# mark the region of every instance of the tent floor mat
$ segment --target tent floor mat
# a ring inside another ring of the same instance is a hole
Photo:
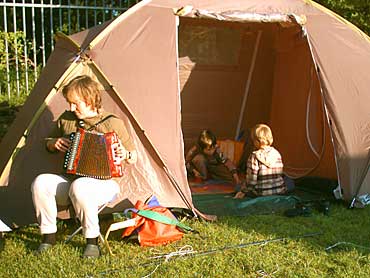
[[[235,187],[230,183],[212,180],[199,184],[189,181],[192,194],[193,203],[197,209],[203,213],[221,216],[244,216],[251,215],[274,214],[281,214],[290,209],[296,208],[297,204],[308,203],[313,203],[324,200],[334,201],[331,192],[333,185],[331,182],[329,186],[323,181],[308,179],[304,183],[300,182],[296,183],[294,190],[287,195],[276,195],[253,198],[233,199],[235,192]],[[314,181],[320,183],[324,187],[331,188],[324,193],[322,187],[320,191],[313,187],[309,186]]]
[[[253,198],[235,199],[233,198],[234,194],[225,194],[197,194],[193,195],[193,203],[197,209],[203,213],[220,216],[239,216],[256,215],[267,214],[282,213],[287,210],[295,208],[296,204],[302,201],[299,197],[292,195],[282,196],[284,195],[277,195]]]
[[[193,195],[204,194],[230,194],[235,192],[235,186],[231,183],[230,183],[223,181],[209,180],[202,183],[198,183],[189,181],[191,191]]]

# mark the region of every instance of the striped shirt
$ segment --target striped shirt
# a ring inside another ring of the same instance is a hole
[[[260,196],[265,196],[277,194],[282,194],[286,192],[286,186],[282,177],[283,171],[283,165],[281,156],[279,152],[273,147],[270,146],[253,152],[249,157],[247,163],[246,177],[246,181],[247,191],[252,191],[255,195]]]
[[[186,167],[189,173],[190,172],[194,169],[194,166],[192,162],[195,156],[199,155],[199,154],[203,155],[206,160],[208,165],[217,165],[224,164],[231,173],[233,174],[237,172],[237,169],[233,162],[225,156],[218,145],[215,146],[216,148],[215,152],[211,155],[206,155],[203,151],[199,144],[196,144],[188,151],[185,158],[186,166]]]

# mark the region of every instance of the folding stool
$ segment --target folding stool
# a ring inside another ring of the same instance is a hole
[[[99,207],[98,212],[99,215],[108,205],[116,200],[118,194],[116,194],[113,198],[113,199]],[[68,236],[64,242],[64,243],[68,243],[72,238],[82,230],[82,226],[79,226],[72,234]],[[105,244],[105,240],[102,234],[100,232],[99,237],[103,244]]]

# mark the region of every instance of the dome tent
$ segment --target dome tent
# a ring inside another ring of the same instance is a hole
[[[0,219],[7,223],[27,224],[35,221],[30,190],[31,180],[41,172],[58,172],[61,159],[45,152],[43,141],[51,124],[67,106],[61,95],[57,93],[61,86],[72,77],[82,74],[89,74],[101,82],[104,88],[104,108],[122,116],[134,136],[135,143],[142,154],[137,165],[127,170],[132,173],[122,180],[122,207],[154,194],[164,206],[189,208],[197,212],[192,203],[184,165],[184,151],[204,127],[210,128],[221,138],[234,138],[243,130],[247,130],[259,122],[267,122],[272,128],[277,148],[282,152],[287,174],[294,177],[309,175],[339,179],[346,200],[370,192],[369,158],[370,134],[369,93],[370,77],[366,73],[370,65],[370,39],[359,30],[333,13],[311,1],[294,0],[266,1],[176,1],[154,0],[140,2],[116,19],[68,37],[59,34],[55,49],[27,101],[1,143],[0,176]]]

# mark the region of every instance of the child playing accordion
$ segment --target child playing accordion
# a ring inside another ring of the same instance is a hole
[[[119,191],[119,184],[113,176],[106,176],[102,179],[98,176],[82,174],[79,172],[74,175],[59,174],[61,175],[47,173],[37,176],[31,186],[33,201],[36,213],[40,226],[40,231],[43,237],[42,242],[37,251],[41,253],[55,244],[55,235],[57,231],[56,219],[57,215],[57,205],[68,205],[72,202],[76,215],[80,220],[87,243],[83,257],[97,257],[101,255],[98,246],[98,239],[100,232],[98,213],[98,207],[112,200]],[[123,163],[136,163],[137,156],[132,140],[122,120],[112,114],[103,111],[101,105],[100,85],[90,77],[85,75],[76,77],[69,82],[62,90],[63,95],[70,106],[70,110],[64,112],[58,119],[46,142],[46,147],[49,152],[69,152],[71,156],[71,144],[70,135],[82,130],[82,132],[101,134],[113,133],[117,135],[117,140],[110,145],[113,163],[121,167]],[[89,160],[90,167],[95,168],[94,163],[103,158],[96,155],[98,148],[97,144],[93,143],[86,147],[85,155],[96,156]]]

